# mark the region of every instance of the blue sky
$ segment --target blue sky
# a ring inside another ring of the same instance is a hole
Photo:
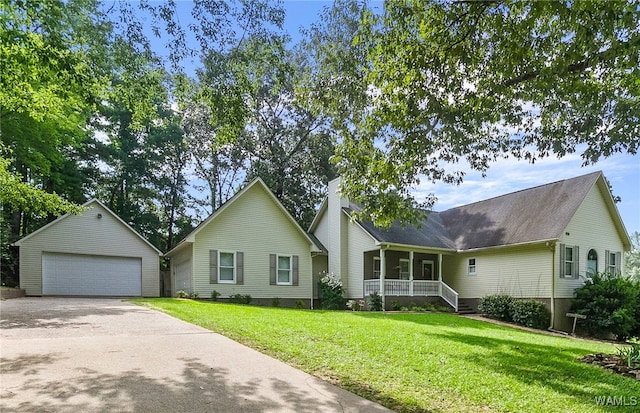
[[[434,193],[439,199],[433,210],[439,211],[465,204],[544,184],[578,176],[601,170],[612,186],[614,195],[621,197],[622,201],[617,206],[628,233],[640,230],[640,155],[617,154],[588,167],[582,167],[582,160],[576,153],[559,159],[549,158],[538,161],[533,165],[526,162],[510,159],[499,161],[492,165],[484,179],[479,172],[468,172],[463,183],[459,186],[440,183],[435,185],[424,181],[414,192],[418,198]]]

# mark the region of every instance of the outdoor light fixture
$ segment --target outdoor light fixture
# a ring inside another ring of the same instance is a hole
[[[98,213],[97,216],[98,219],[101,219],[102,218],[102,214],[100,213]]]

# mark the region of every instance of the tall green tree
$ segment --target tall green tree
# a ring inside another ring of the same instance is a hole
[[[182,126],[185,131],[185,139],[190,151],[194,177],[198,181],[192,185],[198,195],[194,195],[193,199],[198,208],[199,215],[207,216],[229,199],[237,190],[244,180],[247,162],[247,154],[244,148],[244,142],[241,138],[237,138],[232,141],[221,142],[217,139],[216,128],[211,122],[211,111],[207,105],[195,102],[184,109],[182,116]]]
[[[327,182],[335,177],[334,166],[328,161],[334,152],[333,138],[330,133],[329,126],[325,117],[313,113],[302,104],[296,90],[305,75],[305,60],[295,53],[283,47],[277,50],[277,57],[269,70],[256,77],[256,86],[253,93],[248,96],[253,109],[243,135],[249,157],[249,165],[246,180],[261,177],[279,200],[291,214],[303,227],[307,227],[313,219],[316,207],[325,195]]]
[[[624,253],[624,258],[625,272],[625,276],[636,280],[640,283],[640,232],[636,231],[631,234],[632,247],[630,251]]]
[[[151,185],[154,190],[160,224],[159,228],[162,243],[159,247],[165,251],[172,249],[179,240],[192,230],[192,218],[187,210],[191,205],[188,193],[187,168],[190,164],[191,152],[185,137],[185,133],[180,124],[181,117],[169,108],[161,108],[159,118],[151,125],[145,150],[150,153],[150,168],[148,172]]]
[[[150,100],[155,95],[140,72],[148,69],[147,62],[151,59],[147,42],[139,42],[143,38],[117,25],[126,26],[133,20],[125,12],[128,6],[123,3],[121,18],[116,25],[101,8],[101,3],[95,0],[3,1],[2,26],[0,30],[0,57],[4,63],[0,77],[0,117],[2,129],[2,142],[10,151],[8,171],[31,185],[50,193],[56,193],[70,201],[83,202],[87,184],[81,163],[85,153],[84,147],[92,132],[86,127],[101,103],[115,96],[128,97],[127,106],[136,124],[153,115]],[[27,208],[13,206],[4,212],[11,215],[14,236],[20,236],[42,224],[34,221]]]
[[[640,109],[640,26],[640,9],[636,1],[556,1],[534,2],[514,0],[500,1],[415,1],[385,1],[383,13],[375,13],[354,2],[340,2],[330,10],[315,35],[319,80],[340,85],[351,83],[353,87],[330,89],[321,95],[322,106],[332,117],[341,142],[336,157],[343,179],[342,191],[365,207],[363,213],[379,224],[388,225],[396,218],[412,219],[411,207],[430,207],[429,202],[420,204],[409,193],[422,179],[458,183],[463,179],[461,163],[483,172],[499,157],[511,156],[531,162],[550,156],[560,156],[579,151],[585,163],[592,163],[618,152],[638,153],[637,126]],[[346,95],[352,103],[351,114],[342,102]],[[321,45],[323,39],[337,44]],[[338,61],[346,53],[346,64]]]

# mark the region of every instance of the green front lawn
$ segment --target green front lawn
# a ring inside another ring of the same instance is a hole
[[[577,362],[576,358],[589,353],[602,352],[613,353],[617,350],[611,345],[533,333],[447,314],[426,313],[410,314],[391,314],[364,312],[341,312],[300,310],[247,306],[173,299],[140,299],[133,301],[219,333],[399,412],[447,411],[586,412],[638,411],[640,404],[640,382],[613,374],[596,367]],[[624,406],[599,405],[595,399],[609,396],[609,402]]]

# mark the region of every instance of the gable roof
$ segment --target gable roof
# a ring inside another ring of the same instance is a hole
[[[598,185],[619,234],[625,247],[629,248],[630,240],[601,171],[530,188],[439,212],[430,211],[420,227],[409,225],[404,228],[396,222],[388,230],[379,229],[369,222],[359,222],[361,226],[379,242],[427,247],[452,249],[460,251],[493,247],[541,242],[559,239],[580,206],[594,185]],[[360,208],[355,204],[351,204],[346,213]]]
[[[600,171],[585,175],[542,185],[447,210],[440,214],[458,249],[462,250],[554,240],[559,238],[597,180],[603,175]]]
[[[128,230],[154,250],[161,256],[164,254],[136,231],[116,214],[100,201],[96,199],[91,199],[82,205],[82,206],[87,208],[94,204],[98,205],[119,222]],[[15,246],[20,246],[24,242],[53,226],[73,215],[74,214],[65,214],[24,237],[12,244]]]
[[[429,212],[426,219],[422,223],[420,227],[412,225],[403,226],[397,222],[393,223],[390,228],[386,229],[379,228],[367,221],[364,222],[358,221],[361,227],[373,237],[378,243],[401,244],[431,248],[456,250],[456,247],[450,236],[448,229],[445,227],[438,212]],[[357,211],[362,210],[360,206],[354,203],[350,203],[350,208],[344,208],[346,213],[350,215],[352,211]]]
[[[256,185],[262,189],[271,199],[276,204],[283,214],[306,239],[310,245],[314,246],[318,252],[326,252],[326,249],[316,240],[310,236],[310,234],[303,230],[297,222],[275,196],[267,186],[260,177],[256,178],[235,194],[218,208],[173,248],[164,255],[169,256],[186,245],[193,243],[197,234],[224,211],[236,202],[251,188]]]

